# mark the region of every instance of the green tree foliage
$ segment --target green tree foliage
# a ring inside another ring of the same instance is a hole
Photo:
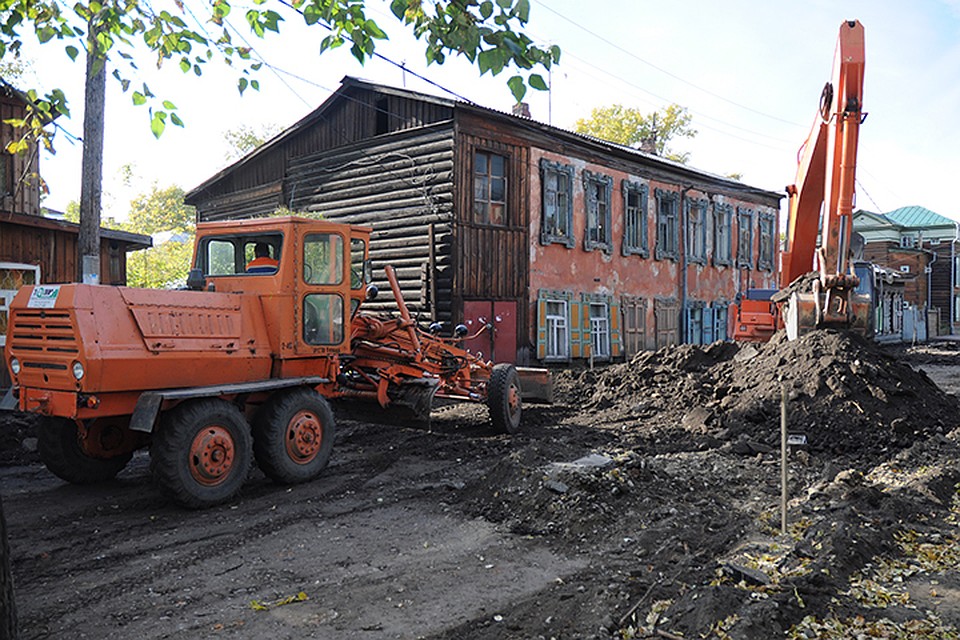
[[[233,0],[212,0],[200,6],[181,2],[159,5],[141,0],[81,0],[75,3],[63,3],[58,0],[18,0],[4,3],[0,31],[0,63],[15,60],[22,50],[24,34],[32,31],[42,43],[59,43],[72,61],[88,46],[87,32],[96,27],[96,57],[122,63],[111,72],[135,105],[147,105],[152,132],[159,137],[168,124],[184,125],[174,102],[155,96],[146,84],[137,80],[136,53],[146,51],[153,55],[157,65],[176,64],[183,73],[201,75],[211,61],[223,61],[236,70],[238,92],[261,88],[256,72],[263,66],[241,36],[235,43],[235,32],[228,22],[235,10],[257,38],[279,33],[286,18],[298,19],[325,30],[320,51],[348,45],[353,56],[362,63],[375,55],[376,43],[388,35],[366,12],[366,0],[261,0],[235,6]],[[536,68],[548,69],[559,61],[560,51],[556,46],[540,47],[522,32],[530,16],[530,0],[391,0],[390,9],[402,28],[410,29],[424,43],[427,63],[443,63],[448,55],[463,55],[482,72],[496,75],[509,67],[518,71],[507,83],[518,102],[529,86],[546,90],[546,83]],[[25,91],[31,107],[28,117],[16,123],[51,146],[50,134],[42,129],[57,115],[69,115],[67,96],[58,88],[42,94],[32,88]],[[14,143],[9,150],[22,152],[26,143]]]
[[[162,232],[183,233],[192,233],[195,228],[196,215],[195,208],[184,203],[185,192],[181,187],[174,185],[160,188],[155,182],[149,191],[134,198],[131,202],[127,221],[123,226],[124,230],[145,234],[153,234]]]
[[[236,128],[227,130],[223,135],[228,145],[227,159],[232,160],[242,157],[259,147],[282,131],[282,127],[274,122],[257,126],[242,124]]]
[[[184,203],[184,190],[178,186],[159,187],[155,183],[149,191],[131,200],[128,220],[120,226],[124,230],[153,236],[155,245],[149,249],[128,254],[127,269],[127,282],[129,286],[156,288],[176,286],[184,283],[189,269],[195,231],[195,209]]]
[[[652,141],[657,154],[672,160],[686,164],[689,159],[689,153],[678,153],[668,149],[669,142],[678,137],[694,138],[698,132],[690,126],[692,118],[686,108],[673,104],[651,113],[644,113],[637,109],[615,104],[607,107],[599,107],[592,110],[590,117],[577,120],[575,130],[580,133],[627,146],[636,146],[647,140]]]
[[[80,205],[76,200],[72,200],[67,203],[64,213],[64,220],[75,223],[79,223],[80,219]],[[101,219],[101,227],[109,229],[123,229],[124,225],[111,216],[107,216]]]

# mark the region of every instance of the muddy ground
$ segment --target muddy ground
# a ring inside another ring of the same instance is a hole
[[[430,428],[374,425],[355,409],[338,408],[339,429],[332,463],[322,478],[305,486],[278,487],[254,470],[240,500],[218,508],[192,513],[165,502],[149,480],[147,457],[137,455],[114,483],[75,488],[53,477],[35,461],[29,423],[9,418],[0,427],[0,482],[11,540],[23,638],[559,638],[852,638],[960,638],[960,403],[960,351],[955,343],[882,349],[842,334],[818,333],[791,344],[776,338],[769,346],[683,346],[640,355],[630,363],[557,375],[558,404],[526,408],[523,433],[510,437],[489,434],[484,408],[461,406],[437,410]],[[791,448],[788,531],[780,533],[779,399],[786,386],[790,431],[807,442]]]

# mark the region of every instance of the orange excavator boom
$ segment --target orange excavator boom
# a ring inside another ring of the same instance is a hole
[[[769,316],[758,317],[754,303],[749,311],[742,304],[733,336],[738,339],[769,339],[770,331],[757,331],[758,326],[786,326],[790,339],[817,327],[839,327],[866,333],[869,328],[870,302],[855,292],[860,280],[854,273],[851,255],[852,222],[859,130],[865,116],[862,108],[865,58],[864,29],[859,21],[844,21],[839,31],[831,81],[824,86],[816,119],[800,151],[795,184],[788,186],[789,214],[785,247],[781,254],[780,293],[772,297],[778,304],[770,304]],[[816,278],[805,277],[814,269],[814,255],[819,271]],[[745,301],[757,297],[747,294]]]

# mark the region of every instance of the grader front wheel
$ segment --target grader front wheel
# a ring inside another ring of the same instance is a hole
[[[77,424],[71,420],[47,416],[38,426],[38,452],[47,469],[60,478],[74,484],[91,484],[110,480],[125,467],[133,455],[125,453],[109,458],[98,458],[87,455],[80,441]]]
[[[502,363],[494,366],[487,384],[487,403],[491,420],[496,431],[511,434],[516,433],[519,429],[522,411],[520,377],[514,365]]]

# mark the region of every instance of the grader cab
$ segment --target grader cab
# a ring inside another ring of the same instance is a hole
[[[205,507],[231,499],[239,491],[254,460],[268,477],[282,484],[316,479],[330,458],[335,426],[328,399],[345,398],[375,402],[388,410],[406,407],[425,417],[435,398],[488,404],[494,428],[509,433],[519,428],[523,394],[549,399],[549,375],[543,370],[518,370],[512,365],[491,363],[459,346],[462,334],[444,338],[421,329],[408,312],[391,268],[385,269],[400,312],[397,318],[380,317],[363,312],[362,302],[375,294],[368,255],[370,228],[292,217],[199,224],[188,290],[152,290],[79,284],[24,286],[11,305],[5,360],[13,379],[18,409],[46,416],[38,433],[40,456],[53,473],[72,483],[91,483],[113,478],[138,448],[149,447],[153,474],[161,490],[186,507]]]

